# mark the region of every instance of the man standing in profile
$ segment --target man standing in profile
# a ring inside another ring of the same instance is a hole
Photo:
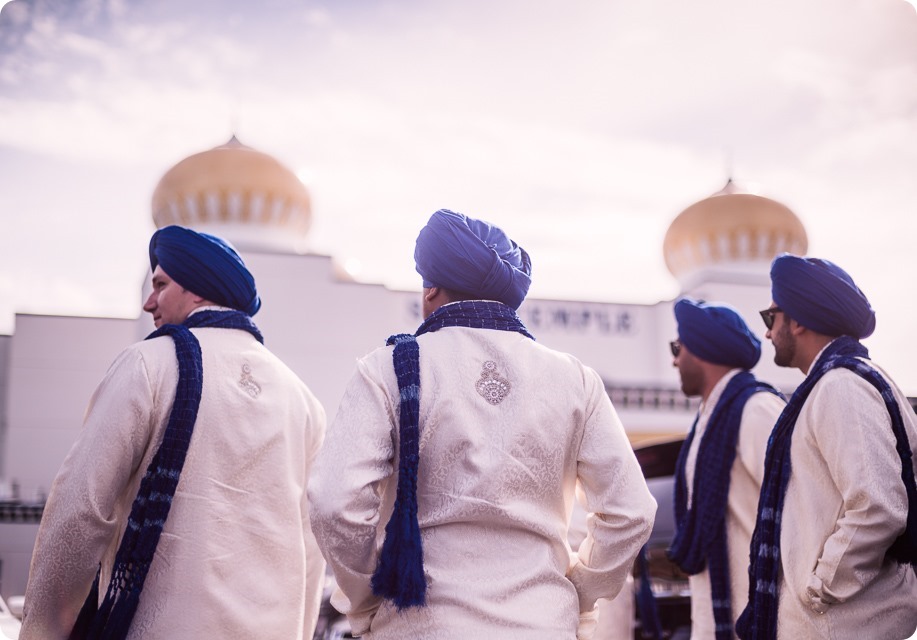
[[[500,638],[527,640],[569,640],[592,637],[597,599],[615,597],[650,531],[656,508],[621,424],[597,373],[571,356],[538,345],[515,314],[531,283],[530,256],[498,227],[446,210],[435,212],[417,238],[414,261],[423,280],[422,308],[425,320],[416,333],[393,336],[388,344],[360,360],[318,459],[310,486],[315,534],[342,590],[331,601],[349,617],[354,635],[378,640]],[[566,538],[578,481],[583,490],[588,518],[586,537],[574,555]]]
[[[775,426],[769,447],[751,554],[749,602],[736,628],[744,639],[821,638],[860,640],[864,638],[901,639],[911,636],[917,626],[917,580],[913,566],[917,560],[917,490],[914,473],[917,421],[907,399],[887,374],[874,363],[860,340],[872,334],[877,321],[868,300],[845,271],[829,261],[783,254],[771,264],[772,306],[761,313],[774,348],[777,365],[798,368],[806,375]]]
[[[760,342],[734,308],[724,304],[703,303],[682,297],[674,306],[679,338],[671,343],[674,366],[678,369],[684,394],[701,397],[700,409],[678,458],[675,481],[676,534],[669,552],[671,559],[690,576],[692,628],[691,637],[695,640],[733,640],[735,620],[741,612],[748,589],[748,552],[754,525],[769,433],[786,403],[778,392],[749,373],[761,357]]]
[[[171,225],[155,232],[149,245],[153,289],[143,308],[152,315],[157,331],[120,353],[91,399],[82,430],[52,485],[33,554],[20,639],[53,640],[68,638],[311,638],[321,595],[324,565],[309,527],[306,489],[310,467],[324,435],[324,410],[299,378],[266,348],[252,317],[262,305],[253,278],[234,248],[219,238]]]

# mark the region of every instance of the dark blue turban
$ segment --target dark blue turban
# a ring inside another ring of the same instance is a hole
[[[834,263],[822,259],[783,254],[775,259],[771,266],[772,296],[774,303],[790,317],[812,331],[833,337],[845,335],[860,339],[865,338],[873,333],[876,323],[875,313],[866,297],[856,285],[850,275]]]
[[[184,227],[172,225],[158,230],[152,236],[149,247],[150,264],[153,271],[158,265],[177,283],[194,294],[221,306],[233,308],[252,316],[260,309],[261,304],[252,275],[234,248],[226,241],[210,234],[200,233]]]
[[[423,287],[441,287],[489,300],[497,300],[517,310],[525,298],[531,283],[531,262],[527,253],[495,225],[443,209],[434,213],[425,227],[421,230],[416,243],[415,256],[416,269],[423,279]]]
[[[729,305],[708,303],[687,298],[681,298],[674,304],[674,311],[678,327],[679,340],[691,353],[708,362],[748,370],[755,366],[761,355],[761,342],[752,332],[737,311]]]

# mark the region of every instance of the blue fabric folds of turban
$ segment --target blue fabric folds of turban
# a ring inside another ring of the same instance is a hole
[[[790,317],[812,331],[834,337],[845,335],[860,339],[865,338],[872,334],[876,325],[875,313],[865,295],[856,285],[850,275],[834,263],[822,259],[784,254],[774,260],[771,267],[772,295],[773,302]]]
[[[184,288],[214,303],[241,311],[252,317],[262,306],[253,277],[236,251],[228,242],[218,237],[179,226],[171,225],[160,229],[153,234],[149,247],[150,264],[153,271],[158,265],[176,282]]]
[[[682,298],[675,303],[674,311],[678,327],[679,340],[691,353],[708,362],[749,370],[758,362],[761,354],[761,342],[751,331],[738,312],[730,306],[720,303],[707,303],[686,298]]]
[[[423,287],[441,287],[489,300],[496,300],[518,310],[531,285],[531,261],[527,253],[499,228],[486,222],[470,218],[464,215],[443,209],[434,213],[417,238],[415,253],[416,269],[423,279]]]

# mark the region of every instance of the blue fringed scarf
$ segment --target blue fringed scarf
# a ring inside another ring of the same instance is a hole
[[[145,473],[132,506],[127,525],[116,555],[110,582],[103,602],[98,606],[98,574],[70,637],[98,640],[121,640],[126,637],[138,605],[145,579],[156,550],[182,470],[196,420],[202,393],[203,373],[201,347],[189,328],[213,327],[245,330],[263,344],[263,337],[248,315],[234,310],[205,310],[189,315],[182,325],[166,324],[147,336],[147,340],[166,335],[171,336],[175,346],[179,372],[175,397],[161,444]]]
[[[743,371],[734,375],[725,388],[712,413],[698,449],[697,466],[694,477],[691,508],[687,508],[686,463],[697,425],[696,419],[681,450],[676,466],[674,506],[677,530],[668,556],[684,571],[690,575],[700,573],[705,567],[709,568],[716,640],[729,640],[733,639],[733,626],[726,527],[726,515],[732,467],[735,457],[743,410],[748,400],[754,393],[765,391],[783,397],[776,389],[766,383],[758,381],[750,372]]]
[[[649,569],[648,548],[645,544],[638,553],[635,563],[636,572],[639,580],[639,586],[635,595],[637,614],[640,621],[640,637],[652,640],[662,640],[663,636],[662,625],[655,596],[651,586],[651,577]]]
[[[842,336],[829,344],[791,398],[776,424],[769,443],[765,464],[765,477],[759,502],[757,520],[752,540],[749,573],[749,601],[736,626],[739,637],[745,640],[771,640],[777,637],[781,518],[785,495],[791,472],[791,446],[793,431],[800,412],[811,391],[824,374],[833,369],[843,367],[857,374],[879,391],[890,416],[898,453],[902,464],[901,476],[906,488],[908,503],[907,529],[887,551],[887,555],[901,563],[917,566],[917,496],[911,450],[900,409],[892,389],[879,372],[859,358],[868,358],[868,350],[852,337]]]
[[[385,536],[377,567],[370,582],[374,594],[391,600],[399,610],[409,607],[425,605],[426,579],[423,569],[422,543],[417,515],[417,475],[419,460],[419,400],[420,396],[419,347],[415,337],[447,327],[464,327],[518,332],[533,339],[512,308],[500,302],[488,301],[463,301],[441,306],[425,320],[414,334],[400,334],[389,337],[386,344],[394,345],[393,360],[399,388],[399,470],[397,490],[393,511],[385,530]]]

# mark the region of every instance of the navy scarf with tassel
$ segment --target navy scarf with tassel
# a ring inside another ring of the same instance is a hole
[[[917,567],[917,493],[910,445],[899,406],[892,388],[879,372],[860,358],[868,358],[868,350],[854,338],[842,335],[826,347],[801,385],[797,388],[776,424],[769,443],[765,464],[765,476],[759,501],[757,520],[752,540],[749,573],[749,601],[736,626],[739,637],[745,640],[774,640],[777,636],[781,525],[785,495],[791,472],[791,446],[793,431],[800,412],[811,391],[824,374],[835,368],[846,368],[870,383],[880,394],[890,418],[902,467],[901,476],[906,488],[908,512],[906,529],[885,554],[901,563]]]
[[[414,334],[400,334],[389,337],[386,344],[394,346],[393,361],[399,387],[399,465],[397,491],[392,514],[386,526],[384,540],[377,567],[372,577],[371,586],[375,595],[392,600],[399,611],[410,606],[425,606],[426,582],[423,567],[423,553],[417,513],[417,476],[419,461],[419,400],[420,396],[419,349],[416,337],[446,327],[460,327],[514,331],[533,339],[512,308],[502,303],[493,301],[462,301],[441,306],[425,320]]]
[[[758,381],[750,372],[742,371],[733,376],[726,386],[712,413],[698,448],[696,470],[694,476],[691,508],[687,507],[686,460],[694,438],[697,424],[696,419],[681,450],[676,466],[674,506],[677,530],[668,556],[684,571],[691,576],[709,568],[716,640],[729,640],[733,639],[733,621],[731,601],[728,551],[726,529],[726,515],[732,468],[734,462],[743,411],[747,401],[754,393],[765,391],[783,397],[778,391],[768,384]]]
[[[115,558],[112,574],[103,603],[98,605],[99,578],[98,574],[71,634],[70,639],[121,640],[126,637],[139,602],[147,573],[152,562],[158,542],[168,515],[190,443],[201,399],[203,378],[202,356],[200,344],[189,328],[217,327],[247,331],[263,344],[263,337],[248,315],[236,310],[204,310],[192,314],[180,325],[166,324],[147,336],[147,340],[163,336],[171,336],[175,347],[179,371],[176,393],[162,441],[143,477]]]

